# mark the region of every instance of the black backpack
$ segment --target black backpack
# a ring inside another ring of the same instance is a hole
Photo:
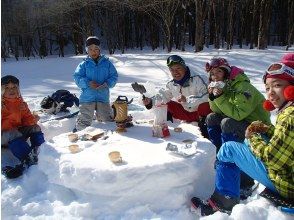
[[[44,111],[48,113],[55,114],[61,111],[63,112],[67,112],[68,110],[67,111],[68,106],[69,108],[73,106],[74,104],[77,106],[79,106],[79,100],[75,95],[71,93],[67,90],[58,90],[55,92],[50,96],[45,97],[42,101],[41,103],[41,107]]]

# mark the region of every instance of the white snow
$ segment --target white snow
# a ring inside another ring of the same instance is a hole
[[[6,219],[188,219],[199,218],[190,212],[190,198],[195,195],[205,199],[214,191],[214,169],[215,147],[207,140],[201,137],[199,130],[194,124],[177,123],[168,123],[171,136],[166,138],[160,138],[152,137],[152,126],[149,121],[153,118],[153,112],[144,109],[140,103],[141,95],[133,91],[130,84],[136,81],[140,83],[150,82],[145,85],[151,95],[154,90],[164,86],[171,78],[168,69],[165,65],[166,59],[170,54],[160,51],[153,52],[149,50],[139,51],[132,51],[128,53],[109,56],[119,72],[119,82],[111,91],[111,101],[115,100],[118,95],[126,95],[129,99],[134,98],[133,103],[129,105],[129,112],[133,117],[135,126],[127,129],[126,133],[117,133],[115,123],[100,123],[94,120],[92,126],[83,131],[78,132],[79,137],[96,129],[104,130],[104,136],[96,141],[78,141],[80,152],[75,154],[71,153],[68,146],[72,144],[68,138],[75,124],[75,118],[40,123],[47,142],[42,145],[38,165],[30,167],[23,176],[14,180],[6,179],[2,174],[1,179],[1,218]],[[66,89],[78,95],[79,91],[73,80],[72,75],[76,67],[85,56],[68,56],[63,58],[53,57],[42,59],[21,60],[17,62],[12,59],[1,63],[1,75],[13,74],[20,79],[22,95],[32,110],[38,110],[41,99],[59,89]],[[243,49],[223,50],[215,50],[207,49],[201,53],[185,52],[173,52],[183,57],[191,70],[204,74],[204,65],[212,56],[223,56],[233,65],[243,68],[255,86],[264,94],[262,75],[267,66],[272,62],[279,60],[286,51],[276,47],[264,51]],[[264,187],[260,186],[257,191],[245,201],[235,206],[231,215],[218,212],[202,219],[291,219],[291,216],[281,212],[258,194]],[[195,155],[185,158],[178,156],[166,151],[167,143],[180,144],[186,139],[191,139],[197,142],[197,151]],[[17,162],[8,150],[2,149],[1,160],[2,166]],[[123,160],[122,164],[115,164],[110,161],[107,154],[112,151],[120,151]],[[181,127],[183,132],[173,132],[174,127]],[[47,116],[41,116],[44,121]],[[272,121],[276,120],[273,114]]]

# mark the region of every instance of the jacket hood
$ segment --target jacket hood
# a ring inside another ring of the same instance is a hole
[[[232,80],[233,80],[240,74],[244,73],[245,72],[241,69],[235,66],[231,66],[231,70],[229,79]]]
[[[245,81],[250,82],[250,80],[247,75],[243,72],[239,72],[233,77],[235,78],[233,78],[228,81],[229,83],[229,84],[233,85],[239,82]]]

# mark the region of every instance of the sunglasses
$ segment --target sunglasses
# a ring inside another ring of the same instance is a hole
[[[219,67],[223,65],[229,66],[228,62],[225,59],[221,58],[214,58],[212,59],[208,62],[207,62],[205,67],[207,72],[209,72],[211,69]]]
[[[185,63],[183,59],[181,57],[177,55],[170,55],[172,56],[168,57],[167,62],[167,66],[172,66],[174,64],[180,64],[185,65]]]

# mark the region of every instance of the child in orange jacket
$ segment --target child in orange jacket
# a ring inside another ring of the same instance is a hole
[[[19,80],[15,77],[11,75],[7,75],[1,78],[1,112],[2,110],[1,119],[1,146],[7,146],[14,156],[19,159],[21,163],[15,167],[7,166],[2,169],[2,173],[8,178],[15,178],[21,175],[26,167],[37,163],[38,158],[37,157],[38,149],[41,144],[45,142],[43,134],[40,127],[37,123],[37,118],[30,111],[28,107],[26,102],[22,99],[19,88]],[[27,142],[28,137],[30,141],[31,147]]]

